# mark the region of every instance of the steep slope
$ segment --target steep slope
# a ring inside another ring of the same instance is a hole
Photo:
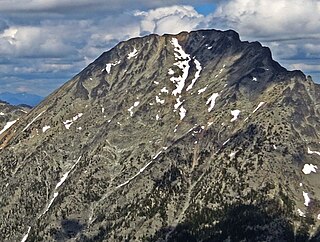
[[[273,60],[269,49],[257,43],[241,42],[237,33],[230,31],[201,30],[189,33],[184,32],[177,35],[152,35],[123,42],[104,54],[54,93],[2,135],[0,143],[0,241],[242,241],[292,241],[296,239],[307,240],[310,233],[315,239],[320,220],[320,181],[317,171],[320,161],[319,127],[320,123],[320,88],[299,71],[289,72]]]

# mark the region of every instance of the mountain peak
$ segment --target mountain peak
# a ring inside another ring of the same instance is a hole
[[[151,35],[122,42],[103,54],[81,72],[52,94],[0,136],[0,157],[3,173],[0,177],[1,197],[0,216],[0,241],[9,241],[70,241],[242,241],[246,240],[263,241],[293,241],[299,238],[317,237],[320,209],[320,181],[317,170],[320,165],[319,126],[320,114],[318,86],[299,71],[289,72],[272,59],[271,51],[257,42],[242,42],[235,31],[200,30],[172,35]]]

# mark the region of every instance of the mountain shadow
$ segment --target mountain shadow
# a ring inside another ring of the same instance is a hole
[[[272,207],[262,207],[253,205],[237,204],[229,207],[218,212],[210,209],[204,209],[199,213],[193,215],[187,218],[185,222],[179,224],[175,227],[163,227],[152,237],[146,238],[145,241],[170,242],[228,242],[255,242],[270,241],[293,242],[313,242],[320,241],[320,229],[314,236],[310,237],[307,228],[307,223],[313,223],[312,219],[302,223],[297,231],[294,231],[293,225],[277,207],[273,207],[272,211],[268,211]]]

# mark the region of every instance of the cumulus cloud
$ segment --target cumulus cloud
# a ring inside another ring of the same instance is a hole
[[[160,34],[169,33],[176,33],[183,30],[185,31],[189,31],[194,29],[204,20],[204,16],[198,13],[193,7],[189,6],[179,6],[175,5],[177,6],[164,7],[151,10],[147,11],[148,12],[142,11],[136,11],[135,16],[141,17],[140,25],[143,33],[156,33]]]
[[[227,27],[231,26],[238,30],[244,35],[268,38],[273,38],[276,36],[294,36],[317,35],[318,31],[320,28],[320,2],[317,0],[279,0],[275,1],[263,0],[257,0],[253,1],[249,0],[232,0],[219,6],[217,10],[213,15],[214,18],[222,20]]]
[[[46,26],[13,26],[5,30],[0,36],[1,45],[0,48],[0,55],[11,55],[17,57],[60,57],[72,54],[72,49],[67,46],[64,42],[63,38],[61,38],[61,33],[57,28]]]
[[[177,33],[183,31],[188,31],[198,28],[196,27],[204,21],[204,16],[200,14],[191,6],[185,6],[173,5],[173,6],[157,8],[146,11],[136,10],[138,11],[127,12],[120,15],[107,17],[93,22],[92,27],[87,27],[91,30],[87,34],[87,41],[80,51],[80,55],[84,56],[87,64],[103,52],[117,44],[119,41],[152,33],[162,34],[167,33]]]

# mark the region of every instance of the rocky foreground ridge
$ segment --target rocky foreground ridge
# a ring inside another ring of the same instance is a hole
[[[320,164],[320,87],[299,71],[288,71],[273,60],[269,49],[256,42],[242,42],[234,31],[200,30],[188,33],[184,32],[177,35],[151,35],[122,42],[101,56],[0,135],[0,241],[261,241],[320,241],[320,182],[318,168]]]

